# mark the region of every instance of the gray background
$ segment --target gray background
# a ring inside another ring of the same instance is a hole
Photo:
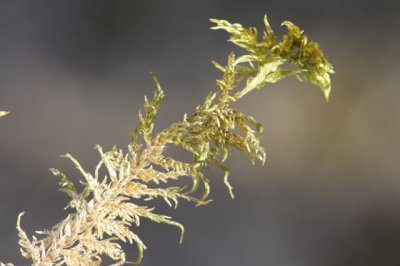
[[[223,63],[233,46],[226,42],[227,33],[210,31],[208,18],[214,17],[261,27],[263,14],[267,13],[271,24],[280,35],[285,31],[279,24],[284,20],[290,20],[304,28],[310,39],[318,41],[338,73],[333,76],[333,91],[331,100],[328,104],[315,86],[289,79],[251,94],[238,104],[238,108],[255,117],[265,125],[264,144],[267,150],[266,166],[252,164],[242,155],[235,151],[229,163],[236,197],[233,201],[222,183],[222,172],[212,171],[212,197],[215,201],[208,206],[197,208],[184,202],[178,210],[170,210],[163,202],[155,203],[159,212],[170,214],[185,225],[187,232],[182,246],[178,244],[178,232],[175,228],[144,221],[138,231],[148,248],[143,265],[198,265],[311,266],[400,265],[400,155],[399,89],[399,8],[394,1],[325,1],[320,0],[238,1],[217,0],[207,1],[27,1],[0,1],[0,109],[11,110],[12,114],[0,121],[0,259],[22,265],[29,265],[18,253],[15,225],[18,212],[27,211],[22,224],[29,233],[49,227],[64,217],[67,196],[57,191],[57,180],[46,170],[50,167],[58,167],[77,180],[78,175],[69,162],[59,159],[59,155],[68,152],[80,160],[86,169],[92,169],[99,157],[93,149],[95,143],[109,149],[114,143],[123,148],[129,140],[129,133],[137,121],[138,110],[142,107],[143,95],[152,95],[153,87],[148,71],[156,72],[167,95],[157,125],[158,130],[181,118],[183,113],[190,113],[215,86],[215,80],[221,74],[210,65],[212,58]],[[135,257],[135,247],[128,247],[129,257]]]

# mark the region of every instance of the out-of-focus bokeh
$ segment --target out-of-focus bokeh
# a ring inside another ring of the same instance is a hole
[[[179,233],[175,228],[144,221],[138,231],[148,248],[142,265],[295,266],[387,266],[400,265],[400,120],[399,11],[396,1],[327,0],[231,1],[226,0],[194,1],[22,1],[0,1],[0,109],[13,112],[0,120],[0,260],[25,265],[30,264],[19,255],[15,225],[18,212],[27,211],[22,223],[29,233],[48,228],[63,218],[67,196],[57,190],[57,180],[46,169],[57,166],[77,181],[79,176],[70,163],[58,157],[63,153],[70,152],[90,171],[100,157],[93,149],[95,143],[109,149],[114,143],[123,148],[129,141],[129,133],[135,125],[144,94],[151,95],[154,88],[147,72],[155,70],[167,95],[156,127],[160,129],[191,112],[215,86],[215,80],[221,74],[210,65],[212,58],[224,63],[233,45],[226,42],[227,34],[208,30],[211,25],[208,19],[213,17],[260,27],[265,12],[279,35],[285,32],[279,23],[288,19],[302,27],[310,39],[318,41],[335,68],[331,101],[326,103],[321,92],[313,85],[289,79],[248,95],[237,107],[259,120],[265,127],[264,144],[268,153],[266,164],[252,166],[246,157],[235,151],[229,163],[236,198],[232,201],[222,181],[222,172],[212,170],[212,204],[198,208],[185,203],[178,210],[171,210],[162,202],[156,203],[157,211],[171,215],[187,227],[183,245],[178,244]],[[130,258],[136,257],[136,247],[130,247]]]

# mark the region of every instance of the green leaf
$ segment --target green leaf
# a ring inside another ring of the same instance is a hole
[[[69,196],[74,199],[77,195],[77,191],[72,181],[71,181],[66,177],[64,173],[63,173],[59,170],[54,168],[50,168],[49,171],[54,175],[60,178],[59,185],[59,190],[65,193]]]

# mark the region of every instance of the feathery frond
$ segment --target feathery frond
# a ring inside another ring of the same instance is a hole
[[[282,23],[289,30],[279,43],[265,16],[265,30],[260,41],[257,28],[252,27],[246,28],[239,24],[232,24],[224,20],[210,19],[215,25],[212,29],[225,29],[230,35],[230,41],[245,50],[245,54],[238,57],[230,53],[225,67],[213,61],[213,65],[223,73],[217,84],[218,90],[210,93],[191,115],[184,115],[181,121],[172,124],[159,132],[153,132],[155,120],[160,110],[164,94],[156,75],[151,73],[156,89],[152,100],[145,98],[144,113],[139,114],[139,122],[133,131],[126,151],[115,147],[105,153],[99,145],[95,146],[101,158],[93,173],[87,172],[74,157],[69,154],[64,155],[75,167],[83,177],[80,182],[84,187],[80,192],[69,179],[59,170],[53,168],[49,170],[59,178],[60,190],[71,198],[66,207],[75,210],[51,229],[37,232],[37,236],[28,237],[21,227],[22,212],[18,218],[17,227],[22,256],[33,261],[33,265],[100,265],[104,256],[111,258],[117,266],[126,263],[126,253],[121,246],[121,242],[136,243],[138,250],[138,259],[132,264],[140,264],[146,246],[135,232],[134,226],[138,226],[143,218],[177,227],[181,233],[180,242],[182,242],[184,227],[170,217],[156,212],[154,207],[148,206],[153,199],[161,198],[170,206],[177,207],[180,200],[186,200],[201,205],[209,203],[210,185],[204,170],[212,166],[219,168],[224,174],[223,180],[233,198],[233,189],[228,179],[230,171],[224,164],[234,147],[245,154],[254,162],[258,160],[264,163],[266,154],[260,143],[263,131],[262,125],[253,118],[232,107],[234,103],[253,90],[262,88],[268,83],[274,83],[285,77],[293,75],[303,80],[307,80],[320,87],[327,100],[331,89],[329,74],[333,73],[332,66],[325,58],[317,43],[309,41],[300,28],[289,22]],[[174,145],[188,151],[192,156],[192,161],[185,162],[166,156],[163,151],[170,145]],[[180,179],[189,176],[192,180],[191,187],[170,185],[170,181]],[[103,167],[107,172],[105,176],[100,176],[100,171]],[[294,68],[285,68],[286,64],[292,64]],[[201,196],[193,196],[201,189]]]

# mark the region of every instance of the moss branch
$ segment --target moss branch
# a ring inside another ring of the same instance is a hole
[[[214,166],[222,170],[224,182],[233,198],[233,189],[228,179],[230,171],[224,164],[233,148],[243,152],[253,161],[265,162],[265,150],[260,144],[263,131],[263,126],[253,118],[232,107],[234,103],[253,90],[262,88],[268,83],[274,83],[286,77],[294,75],[301,80],[307,80],[319,87],[327,100],[330,93],[330,75],[333,71],[332,66],[325,58],[317,43],[309,41],[300,28],[289,22],[284,22],[288,32],[279,43],[265,16],[265,28],[260,39],[256,28],[243,26],[223,20],[210,19],[215,25],[211,29],[223,29],[230,34],[229,41],[244,49],[244,54],[238,57],[231,52],[225,66],[213,61],[213,65],[222,72],[222,77],[216,82],[217,90],[210,93],[191,115],[184,115],[181,121],[174,123],[159,132],[153,132],[155,120],[159,111],[164,97],[164,93],[155,74],[151,73],[156,89],[152,99],[145,98],[144,113],[139,115],[139,122],[133,131],[126,151],[114,147],[105,153],[100,146],[95,146],[100,156],[100,160],[92,175],[84,169],[75,158],[68,154],[64,156],[72,162],[83,178],[79,181],[84,185],[83,191],[78,191],[72,182],[59,170],[52,168],[51,172],[60,179],[60,190],[71,198],[67,206],[75,211],[49,230],[39,231],[36,236],[28,237],[21,227],[21,213],[17,225],[22,256],[31,260],[33,265],[100,265],[104,256],[111,258],[117,266],[126,263],[126,254],[121,247],[120,242],[136,243],[138,250],[138,259],[133,264],[140,264],[146,247],[134,230],[134,226],[139,226],[142,218],[176,227],[181,231],[180,243],[184,232],[183,226],[169,217],[155,212],[154,208],[142,203],[160,197],[170,206],[177,207],[180,200],[186,200],[201,205],[209,204],[210,185],[204,169]],[[188,151],[193,157],[192,161],[184,162],[165,156],[164,151],[170,145],[174,145]],[[171,186],[170,181],[186,177],[192,178],[192,185],[188,188],[184,186]],[[99,174],[103,166],[108,173],[103,177]],[[200,197],[194,196],[201,189]],[[284,67],[289,64],[293,66],[289,69]],[[0,112],[1,117],[7,112]]]

